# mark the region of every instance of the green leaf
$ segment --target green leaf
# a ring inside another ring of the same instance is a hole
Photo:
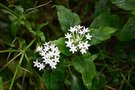
[[[17,20],[13,21],[13,23],[11,25],[11,32],[12,36],[14,36],[15,37],[20,26],[20,25],[24,25],[23,17],[18,18]]]
[[[118,38],[122,41],[128,41],[134,39],[135,39],[135,16],[134,16],[130,18],[129,19],[125,24],[122,29],[118,34]]]
[[[15,6],[15,10],[16,8],[15,12],[19,15],[22,16],[24,12],[24,8],[23,10],[22,6]]]
[[[98,56],[98,54],[95,54],[91,56],[90,58],[93,62]]]
[[[65,40],[63,37],[58,39],[54,41],[53,41],[57,46],[58,44],[58,47],[61,53],[67,56],[71,55],[71,52],[68,51],[70,50],[66,47]]]
[[[110,11],[110,7],[109,9],[108,5],[110,1],[111,0],[100,0],[96,3],[95,8],[94,17],[95,17],[103,13],[104,12],[109,12]]]
[[[101,28],[97,28],[99,29],[94,28],[90,29],[90,34],[91,32],[92,38],[90,44],[93,45],[95,45],[101,43],[101,42],[106,40],[110,38],[112,34],[116,31],[116,29],[109,27],[103,27]]]
[[[110,15],[110,13],[106,12],[104,13],[103,13],[96,17],[92,22],[89,28],[101,28],[106,26],[115,27],[117,27],[115,28],[119,27],[119,17],[115,15]]]
[[[4,90],[3,89],[2,77],[0,77],[0,90]]]
[[[113,3],[118,7],[123,9],[126,10],[135,10],[135,1],[133,0],[114,0],[116,1],[112,2]]]
[[[71,10],[64,7],[65,6],[56,5],[57,13],[59,22],[60,22],[61,28],[65,34],[71,26],[74,26],[80,24],[81,21],[80,20],[79,16],[71,11]]]
[[[90,90],[92,85],[92,81],[96,74],[96,71],[94,63],[90,58],[91,56],[88,54],[84,54],[86,55],[81,55],[80,57],[76,56],[73,58],[72,63],[74,67],[77,71],[81,73],[83,81],[85,86]]]
[[[11,35],[15,37],[17,33],[19,26],[20,28],[20,23],[18,21],[14,21],[11,25]]]
[[[44,81],[45,87],[46,85],[47,90],[62,90],[62,84],[63,86],[62,82],[63,84],[62,80],[64,80],[65,76],[65,71],[66,69],[64,65],[65,65],[65,62],[61,60],[59,64],[58,62],[58,65],[57,65],[55,70],[50,70],[50,71],[46,69],[43,74],[42,77]]]
[[[36,31],[37,36],[41,39],[41,41],[45,42],[45,37],[44,33],[40,31]]]

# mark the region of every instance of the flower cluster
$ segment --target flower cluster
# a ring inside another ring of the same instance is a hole
[[[73,27],[70,27],[69,32],[65,34],[65,39],[66,37],[67,41],[65,41],[67,47],[69,47],[71,52],[74,53],[78,51],[79,51],[83,54],[87,52],[85,51],[87,51],[89,46],[91,45],[87,43],[89,42],[87,41],[91,40],[91,36],[92,37],[89,33],[89,29],[84,27],[84,26],[77,25]]]
[[[58,46],[57,48],[55,44],[51,44],[50,42],[47,43],[46,41],[44,44],[38,47],[36,51],[41,55],[43,61],[41,62],[40,62],[37,60],[32,63],[34,63],[34,67],[40,68],[38,69],[41,70],[45,68],[45,65],[51,65],[49,66],[53,69],[55,69],[57,64],[59,61],[60,56],[60,52],[58,48]]]

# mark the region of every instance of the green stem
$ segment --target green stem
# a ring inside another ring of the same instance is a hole
[[[11,52],[19,52],[19,50],[3,50],[1,51],[0,52],[0,53],[4,53]]]
[[[25,54],[23,51],[19,62],[16,68],[16,70],[14,74],[13,78],[10,85],[9,90],[12,90],[13,85],[17,74],[22,62],[23,58],[24,58],[24,54]]]
[[[35,37],[24,50],[25,51],[33,44],[36,39]]]
[[[1,70],[0,68],[0,73],[5,67],[9,66],[7,65],[9,64],[19,56],[21,55],[21,52],[14,57],[5,65],[4,66]]]

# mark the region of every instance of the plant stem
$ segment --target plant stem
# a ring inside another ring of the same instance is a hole
[[[4,53],[11,52],[19,52],[19,50],[3,50],[1,51],[0,52],[0,53]]]
[[[16,70],[14,74],[13,78],[10,85],[9,90],[12,90],[13,85],[17,74],[20,67],[25,54],[23,51],[19,62],[16,68]]]
[[[35,37],[24,50],[25,51],[33,44],[36,39]]]
[[[0,73],[7,65],[8,67],[8,63],[9,64],[19,56],[21,55],[21,52],[14,57],[5,65],[4,66],[1,70],[0,68]]]

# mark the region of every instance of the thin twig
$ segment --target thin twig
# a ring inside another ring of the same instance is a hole
[[[41,5],[37,6],[33,8],[30,8],[25,11],[25,13],[32,10],[42,7],[52,2],[52,0],[50,0],[50,1]]]
[[[1,70],[0,68],[0,72],[5,68],[14,60],[23,53],[21,52],[18,54],[13,58],[5,65],[4,66]]]
[[[111,90],[116,90],[116,89],[110,86],[106,85],[105,86],[105,87]]]

